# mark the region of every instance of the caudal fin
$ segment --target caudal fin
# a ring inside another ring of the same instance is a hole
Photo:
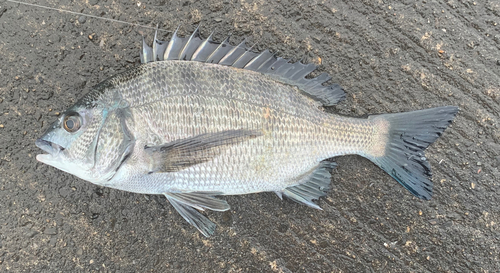
[[[424,154],[424,150],[437,139],[453,120],[458,111],[458,107],[452,106],[447,106],[435,108],[403,113],[376,115],[368,118],[374,120],[384,119],[389,125],[384,156],[370,157],[371,160],[395,179],[413,194],[422,199],[429,200],[432,195],[431,167]]]

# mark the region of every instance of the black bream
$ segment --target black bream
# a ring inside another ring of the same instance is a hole
[[[230,45],[227,40],[221,43],[214,42],[210,37],[202,40],[197,29],[190,37],[180,38],[175,33],[168,44],[155,38],[153,49],[143,43],[140,66],[110,78],[98,85],[60,116],[35,144],[48,153],[38,155],[37,160],[99,185],[145,194],[164,194],[179,213],[207,237],[214,232],[215,225],[198,211],[206,209],[224,211],[230,208],[226,201],[213,197],[217,195],[232,195],[271,191],[314,208],[320,207],[312,201],[327,194],[331,178],[330,172],[337,164],[326,159],[341,155],[356,154],[368,158],[388,173],[413,194],[421,199],[429,199],[432,194],[431,170],[423,151],[435,141],[452,121],[459,108],[448,106],[406,113],[376,115],[363,119],[343,117],[325,113],[321,106],[334,105],[346,96],[339,85],[324,85],[330,78],[326,73],[310,80],[305,77],[317,68],[314,64],[291,63],[267,51],[256,53],[249,51],[243,43],[237,46]]]

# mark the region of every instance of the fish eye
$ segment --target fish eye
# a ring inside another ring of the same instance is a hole
[[[79,130],[81,126],[82,120],[81,116],[77,113],[72,113],[65,116],[63,121],[62,126],[66,131],[71,133],[75,132]]]

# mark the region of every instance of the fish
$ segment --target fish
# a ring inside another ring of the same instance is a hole
[[[426,200],[431,199],[433,186],[431,168],[424,152],[444,131],[451,124],[459,109],[455,106],[445,106],[409,112],[370,115],[366,118],[348,117],[325,112],[325,107],[334,105],[345,99],[345,91],[339,84],[327,84],[332,77],[325,73],[312,77],[308,77],[318,66],[279,57],[270,51],[255,52],[243,42],[233,46],[228,38],[218,43],[210,36],[204,40],[198,27],[190,36],[180,37],[177,30],[168,42],[159,40],[155,34],[152,46],[147,45],[143,36],[140,65],[110,78],[93,87],[71,107],[64,111],[34,143],[45,152],[35,157],[39,161],[97,185],[136,193],[164,195],[179,214],[206,237],[213,235],[216,225],[203,214],[203,210],[226,211],[230,209],[229,203],[217,196],[270,192],[316,209],[321,209],[316,200],[327,195],[331,182],[331,172],[337,165],[333,158],[344,155],[359,155],[368,159],[385,171],[416,197]]]

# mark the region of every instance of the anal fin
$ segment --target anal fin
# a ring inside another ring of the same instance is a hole
[[[282,195],[283,195],[298,203],[302,203],[310,207],[321,210],[319,206],[312,201],[326,195],[329,189],[330,189],[331,177],[330,171],[338,165],[334,162],[326,161],[322,161],[318,166],[309,173],[304,176],[301,180],[299,185],[294,186],[286,188],[282,191]]]
[[[208,209],[216,211],[225,211],[231,208],[225,200],[218,199],[212,196],[221,194],[217,192],[193,192],[191,193],[164,193],[164,194],[168,200],[181,216],[189,223],[198,229],[205,237],[209,237],[215,232],[216,225],[196,209],[201,210]]]

